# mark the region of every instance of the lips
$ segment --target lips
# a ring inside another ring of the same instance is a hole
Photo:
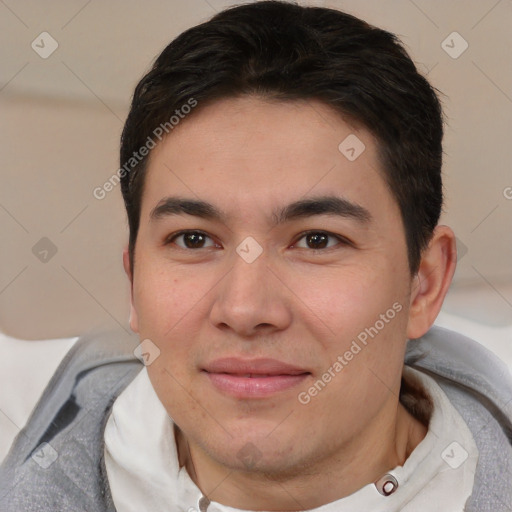
[[[274,359],[264,359],[246,360],[235,358],[223,358],[206,365],[203,371],[213,386],[222,393],[238,398],[263,398],[292,388],[298,385],[311,374],[309,370]]]
[[[287,375],[296,375],[304,373],[309,373],[307,370],[278,360],[265,358],[250,360],[245,360],[231,357],[233,358],[224,358],[216,360],[205,366],[205,371],[212,373],[224,373],[242,375],[264,376]]]

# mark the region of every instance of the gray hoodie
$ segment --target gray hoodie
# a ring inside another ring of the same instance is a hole
[[[0,512],[62,511],[115,512],[103,459],[104,446],[103,433],[113,402],[141,369],[141,363],[132,355],[137,342],[133,337],[123,339],[117,334],[102,333],[82,336],[66,356],[48,385],[24,429],[18,434],[8,455],[0,469]],[[479,451],[479,457],[472,494],[465,507],[466,512],[512,512],[512,377],[504,363],[479,344],[455,332],[434,327],[422,338],[408,342],[405,364],[428,374],[438,383],[465,421],[472,433]]]

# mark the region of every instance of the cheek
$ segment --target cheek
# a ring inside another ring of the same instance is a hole
[[[309,400],[307,412],[311,418],[321,417],[327,428],[345,436],[356,435],[361,426],[369,423],[390,400],[394,400],[399,389],[405,342],[403,334],[406,313],[404,307],[399,313],[391,307],[387,309],[374,308],[380,313],[376,315],[369,314],[370,318],[366,322],[363,318],[368,312],[359,313],[359,321],[362,328],[353,326],[354,319],[349,312],[343,319],[352,325],[352,334],[349,326],[341,323],[336,336],[331,336],[330,341],[324,344],[326,362],[309,388],[303,388],[301,397],[304,401]],[[382,312],[388,323],[379,317]]]
[[[346,339],[357,335],[357,333],[377,320],[379,315],[391,307],[399,294],[396,290],[396,284],[389,280],[389,274],[374,268],[363,267],[357,268],[342,268],[320,271],[316,273],[309,273],[297,279],[297,294],[302,300],[305,306],[304,315],[314,321],[336,339]]]
[[[134,304],[138,315],[139,335],[141,339],[150,339],[160,349],[160,355],[148,368],[148,372],[157,384],[165,382],[165,387],[180,388],[179,384],[185,385],[194,370],[194,358],[203,349],[198,343],[201,338],[200,334],[208,314],[209,302],[208,294],[215,285],[215,277],[211,271],[188,268],[145,256],[140,259],[134,284]]]
[[[343,370],[337,373],[341,377],[333,380],[332,391],[340,386],[337,392],[343,393],[348,390],[352,396],[362,396],[379,384],[386,391],[386,386],[394,388],[402,366],[406,339],[405,335],[407,323],[406,290],[407,280],[404,275],[387,271],[374,267],[340,272],[336,277],[333,271],[328,278],[303,279],[302,292],[305,306],[301,315],[312,333],[322,346],[325,371],[337,361],[340,355],[343,359]]]
[[[138,316],[141,335],[152,336],[158,339],[164,339],[177,329],[179,330],[180,325],[187,317],[197,315],[203,305],[204,299],[213,284],[211,276],[196,273],[194,268],[185,269],[179,266],[156,260],[152,260],[140,261],[134,284],[134,303]]]

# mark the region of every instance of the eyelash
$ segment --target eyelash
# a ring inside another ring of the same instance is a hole
[[[198,230],[184,230],[172,234],[167,237],[164,242],[165,247],[166,246],[172,244],[175,240],[181,236],[183,236],[189,234],[195,234],[202,235],[208,238],[214,242],[213,238],[206,233],[202,231]],[[185,250],[193,250],[195,249],[186,248],[178,246],[178,248]],[[203,250],[203,247],[199,248]]]
[[[336,239],[338,243],[335,246],[318,249],[310,248],[298,248],[301,249],[305,249],[311,251],[321,251],[323,252],[334,249],[339,246],[353,246],[352,242],[346,238],[327,231],[317,230],[310,230],[300,233],[290,247],[295,247],[301,240],[309,235],[316,234],[324,235]],[[172,244],[175,240],[181,236],[189,234],[198,234],[206,237],[213,241],[215,245],[218,245],[211,236],[204,232],[199,230],[184,230],[172,234],[167,237],[164,242],[165,246]],[[190,251],[208,248],[210,247],[201,247],[197,249],[186,248],[178,246],[181,249]]]
[[[340,235],[335,234],[328,231],[316,230],[309,230],[303,232],[299,234],[292,245],[292,247],[296,245],[299,241],[308,236],[308,235],[317,234],[325,235],[331,238],[334,238],[338,243],[334,246],[321,249],[307,248],[307,250],[312,251],[324,251],[332,250],[340,246],[352,246],[353,244],[346,238]]]

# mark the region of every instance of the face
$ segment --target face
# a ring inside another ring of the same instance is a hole
[[[219,101],[196,112],[182,123],[152,152],[145,181],[133,277],[131,326],[143,339],[151,339],[161,353],[148,367],[149,376],[162,403],[188,440],[219,464],[234,469],[253,469],[278,474],[313,465],[351,449],[354,439],[382,423],[396,405],[405,348],[411,283],[404,232],[399,210],[382,177],[375,141],[368,131],[351,126],[321,102],[275,102],[249,97]]]

